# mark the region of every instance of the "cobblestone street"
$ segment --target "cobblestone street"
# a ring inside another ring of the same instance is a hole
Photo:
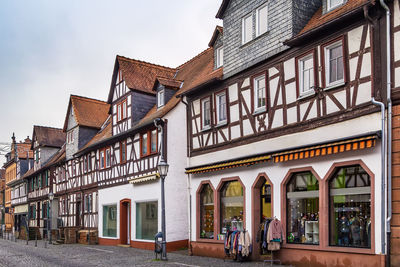
[[[0,239],[0,266],[75,266],[157,266],[228,266],[233,267],[237,265],[241,267],[250,266],[271,266],[262,262],[251,262],[237,263],[230,260],[226,260],[203,257],[193,256],[188,256],[186,251],[177,252],[168,254],[168,262],[163,262],[154,260],[154,253],[151,251],[129,248],[109,246],[91,246],[75,244],[73,245],[52,245],[44,244],[45,241],[38,241],[37,247],[35,247],[35,241],[31,241],[26,246],[26,241],[18,240],[14,242],[7,240]]]

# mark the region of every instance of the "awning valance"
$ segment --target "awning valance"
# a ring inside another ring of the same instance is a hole
[[[133,184],[145,182],[155,180],[159,178],[160,177],[158,173],[152,173],[154,174],[145,175],[133,178],[128,179],[129,183]]]
[[[271,155],[265,155],[263,156],[258,156],[240,160],[235,160],[222,163],[219,163],[200,167],[188,168],[186,171],[187,174],[201,173],[215,171],[230,168],[245,166],[256,164],[263,162],[268,161],[271,159]]]
[[[335,142],[319,145],[307,147],[299,149],[281,152],[272,154],[273,160],[275,163],[308,158],[327,155],[340,153],[348,151],[357,150],[374,147],[376,144],[377,135],[376,134],[372,135]]]

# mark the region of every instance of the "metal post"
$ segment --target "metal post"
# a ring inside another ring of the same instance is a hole
[[[162,251],[161,260],[167,260],[166,249],[166,229],[165,210],[165,197],[164,188],[165,176],[161,177],[161,193],[162,211],[162,234],[163,232],[162,239]],[[161,140],[163,140],[162,138]]]
[[[49,210],[50,216],[48,217],[50,217],[48,225],[49,229],[49,244],[53,243],[52,242],[52,235],[51,230],[52,232],[51,228],[52,230],[51,226],[52,220],[52,201],[50,201],[49,204],[50,205]]]

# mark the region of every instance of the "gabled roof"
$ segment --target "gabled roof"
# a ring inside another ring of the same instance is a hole
[[[152,125],[155,118],[161,118],[174,108],[180,101],[179,96],[186,92],[206,84],[211,81],[220,80],[222,79],[223,72],[223,68],[220,68],[214,71],[214,52],[213,48],[208,48],[190,60],[176,68],[177,72],[173,81],[183,81],[183,85],[181,87],[175,94],[162,108],[158,109],[156,105],[138,122],[130,129],[128,131],[112,136],[111,121],[111,116],[105,124],[105,128],[100,131],[96,136],[77,152],[75,155],[79,156],[87,152],[98,148],[103,145],[112,144],[115,140],[124,138]]]
[[[209,47],[213,47],[219,35],[223,35],[223,27],[219,26],[216,26],[215,30],[214,31],[213,35],[208,45]]]
[[[110,106],[109,104],[103,101],[85,97],[75,95],[71,95],[63,129],[64,133],[67,129],[68,125],[68,120],[71,109],[72,108],[77,124],[81,126],[99,129],[108,116],[108,113]]]
[[[33,131],[32,138],[32,142],[31,149],[33,149],[33,145],[36,139],[37,139],[39,145],[42,146],[61,148],[63,144],[64,144],[66,139],[66,135],[63,131],[62,129],[43,126],[39,126],[35,125]]]
[[[156,90],[158,85],[159,84],[160,84],[168,88],[177,89],[179,89],[181,86],[183,81],[178,80],[169,78],[160,77],[156,77],[155,84],[154,82],[153,90]]]
[[[223,0],[216,15],[216,18],[223,19],[224,11],[225,13],[226,9],[228,6],[230,2],[230,0]]]
[[[27,159],[27,157],[28,155],[30,159],[33,159],[33,152],[31,149],[31,140],[28,141],[30,142],[18,143],[16,144],[17,148],[17,152],[19,160],[20,159]]]
[[[339,20],[352,16],[357,12],[362,14],[362,9],[364,6],[374,4],[374,1],[364,0],[347,0],[347,2],[341,6],[323,14],[322,5],[315,13],[305,26],[296,36],[289,40],[284,43],[290,45],[297,44],[297,43],[301,44],[302,39],[310,37],[310,35],[315,34],[319,31],[326,27],[335,22],[339,23]]]
[[[105,121],[101,130],[86,144],[75,154],[80,154],[84,151],[86,151],[88,147],[91,147],[96,145],[107,139],[112,137],[112,125],[111,116],[109,116],[106,121]]]
[[[21,178],[22,179],[27,178],[31,176],[35,175],[55,165],[64,161],[65,161],[66,155],[66,148],[65,144],[64,144],[61,149],[56,152],[40,169],[35,170],[33,167],[26,172]]]
[[[117,55],[114,70],[110,91],[107,103],[112,103],[113,93],[117,75],[119,70],[123,80],[125,81],[126,85],[129,89],[138,91],[143,92],[149,94],[154,94],[153,89],[154,82],[157,76],[168,78],[173,78],[176,72],[176,69],[154,64],[138,60],[132,59]]]

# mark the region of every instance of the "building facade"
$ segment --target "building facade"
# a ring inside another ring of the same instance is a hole
[[[385,102],[384,79],[385,71],[378,63],[385,55],[385,50],[380,41],[385,30],[381,7],[367,1],[291,1],[223,1],[217,16],[223,20],[224,28],[209,45],[222,47],[224,78],[220,82],[185,93],[188,104],[187,108],[189,153],[187,172],[190,177],[192,205],[190,238],[193,254],[224,257],[224,239],[227,232],[236,230],[249,232],[252,239],[253,259],[265,259],[270,256],[259,233],[267,220],[278,219],[282,224],[281,248],[273,255],[285,263],[303,266],[317,265],[330,266],[335,264],[371,266],[384,266],[387,239],[385,229],[386,221],[385,192],[380,191],[385,182],[382,176],[382,134],[380,109],[371,102],[372,98]],[[288,21],[273,18],[280,13],[272,11],[281,5],[296,7],[295,16],[285,16]],[[279,39],[277,46],[267,44],[275,39],[276,31],[287,39]],[[235,56],[230,55],[235,48]],[[220,55],[216,53],[216,62]]]

